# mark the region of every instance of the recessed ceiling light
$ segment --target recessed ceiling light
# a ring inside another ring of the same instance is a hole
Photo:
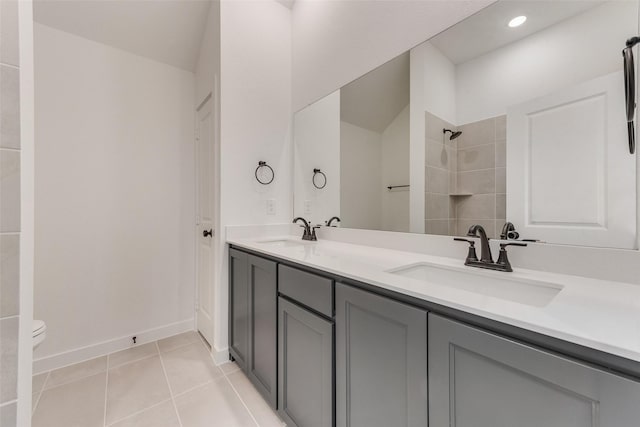
[[[527,17],[523,15],[515,17],[509,21],[508,26],[512,28],[518,27],[519,26],[523,24],[527,19]]]

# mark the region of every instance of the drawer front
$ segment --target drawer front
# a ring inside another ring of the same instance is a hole
[[[287,296],[316,311],[329,317],[333,317],[333,280],[283,265],[279,265],[278,288],[280,293]]]

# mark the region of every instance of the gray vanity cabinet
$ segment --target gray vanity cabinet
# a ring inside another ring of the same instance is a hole
[[[229,334],[230,352],[238,365],[241,369],[246,370],[249,352],[249,294],[248,271],[248,254],[234,249],[230,249],[229,266],[230,283],[229,296]]]
[[[428,422],[427,379],[427,315],[426,311],[347,285],[335,283],[336,327],[336,423],[338,427],[426,427]]]
[[[468,326],[430,313],[429,318],[429,427],[494,427],[498,426],[539,427],[628,427],[638,425],[640,418],[640,383]]]
[[[266,259],[250,255],[248,256],[249,308],[249,353],[247,374],[252,382],[274,409],[277,403],[277,282],[276,263]]]
[[[230,298],[229,327],[230,353],[258,390],[275,409],[277,401],[277,285],[276,263],[272,261],[245,253],[234,249],[230,249],[229,265],[230,279],[229,300]]]
[[[333,427],[333,323],[281,297],[279,297],[279,373],[278,412],[289,427]]]

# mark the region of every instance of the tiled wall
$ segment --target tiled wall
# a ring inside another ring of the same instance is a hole
[[[0,427],[11,427],[16,426],[18,350],[19,304],[19,284],[20,204],[20,141],[18,43],[18,0],[0,0]]]
[[[450,235],[455,234],[455,207],[453,203],[454,198],[449,195],[455,191],[456,169],[457,171],[456,140],[449,140],[449,134],[445,137],[442,129],[457,129],[453,125],[426,111],[425,116],[426,133],[425,162],[426,166],[425,177],[425,233],[430,234]]]
[[[497,237],[505,221],[506,213],[506,115],[459,126],[462,134],[457,140],[457,186],[456,191],[461,194],[467,193],[471,196],[460,196],[455,198],[456,234],[464,235],[472,224],[479,224],[483,226],[490,237]]]
[[[426,111],[425,116],[426,129],[425,188],[425,230],[427,234],[458,235],[465,235],[471,225],[478,224],[482,225],[490,237],[497,237],[506,219],[506,116],[500,116],[456,127],[434,115]],[[451,134],[443,134],[443,128],[462,131],[462,135],[453,140],[448,139]]]

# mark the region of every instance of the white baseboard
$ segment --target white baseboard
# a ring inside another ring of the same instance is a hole
[[[193,318],[136,333],[132,333],[125,336],[79,348],[37,359],[33,363],[33,374],[37,374],[105,355],[118,351],[133,347],[131,340],[132,335],[137,336],[136,345],[140,345],[146,343],[151,342],[185,332],[194,330],[194,319]]]
[[[227,348],[220,350],[214,347],[211,352],[215,364],[218,365],[229,362],[229,349]]]

